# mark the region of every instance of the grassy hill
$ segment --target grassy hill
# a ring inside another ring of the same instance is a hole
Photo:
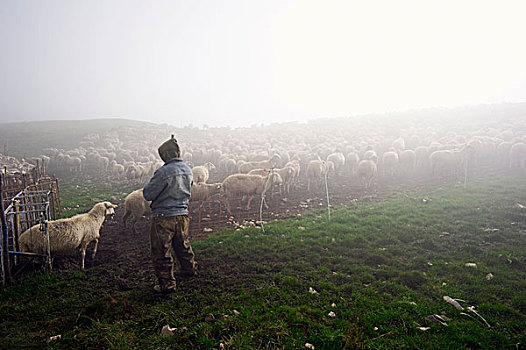
[[[139,121],[124,119],[94,119],[92,120],[70,120],[12,123],[6,123],[0,124],[0,152],[4,152],[4,147],[7,146],[9,150],[9,154],[17,157],[32,156],[37,156],[41,154],[42,148],[47,147],[61,148],[66,150],[78,147],[78,143],[84,136],[94,133],[100,133],[130,127],[138,128],[142,126],[151,126],[156,124]]]

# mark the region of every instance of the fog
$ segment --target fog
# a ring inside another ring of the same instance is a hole
[[[522,1],[505,1],[486,3],[471,1],[298,1],[287,0],[245,1],[42,1],[2,0],[0,8],[0,122],[119,117],[177,125],[243,126],[282,121],[300,121],[323,117],[340,117],[369,113],[387,113],[417,108],[463,106],[493,103],[526,101],[526,49],[522,43],[526,25],[522,18],[524,7]]]

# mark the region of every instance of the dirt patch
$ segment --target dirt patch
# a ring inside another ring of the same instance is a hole
[[[141,218],[136,224],[136,234],[129,226],[125,228],[122,222],[122,217],[124,213],[124,206],[120,205],[114,218],[106,220],[102,228],[98,251],[95,260],[91,260],[92,243],[88,248],[86,259],[86,268],[90,274],[97,276],[97,281],[103,293],[113,290],[126,290],[154,286],[155,280],[150,255],[149,228],[149,221],[145,218]],[[422,190],[428,187],[435,187],[424,181],[413,181],[395,182],[380,180],[373,189],[367,190],[343,177],[334,177],[329,184],[330,200],[332,207],[338,205],[352,201],[380,201],[396,192],[403,192],[409,190]],[[208,205],[204,206],[201,211],[195,208],[191,213],[190,239],[193,241],[206,239],[208,232],[212,232],[224,227],[235,227],[236,223],[259,220],[259,203],[250,210],[244,209],[244,203],[239,204],[234,213],[234,218],[229,217],[224,207],[218,201],[211,201]],[[315,192],[307,193],[305,184],[301,184],[296,190],[286,195],[278,196],[269,199],[270,208],[264,212],[264,221],[295,217],[299,214],[314,208],[327,208],[326,191],[322,188]],[[54,270],[68,270],[73,271],[79,268],[78,259],[70,257],[66,258],[57,257],[54,261]],[[95,266],[104,267],[99,269],[94,269]],[[200,253],[196,251],[197,259]]]

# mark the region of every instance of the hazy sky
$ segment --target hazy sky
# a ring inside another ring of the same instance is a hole
[[[526,101],[525,1],[452,1],[398,0],[394,1],[222,0],[121,1],[111,0],[0,0],[0,121],[16,121],[118,117],[169,123],[175,125],[242,125],[401,110],[424,107]]]

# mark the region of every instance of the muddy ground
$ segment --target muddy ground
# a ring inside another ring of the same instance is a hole
[[[86,268],[93,275],[98,275],[97,282],[100,286],[101,293],[147,287],[151,287],[156,283],[150,258],[149,247],[149,222],[147,218],[141,218],[136,224],[136,233],[129,226],[125,228],[122,221],[124,206],[120,204],[113,219],[106,220],[102,228],[97,255],[94,260],[91,259],[92,243],[88,248],[86,256]],[[330,202],[332,206],[353,201],[380,201],[394,193],[433,190],[441,187],[458,185],[459,181],[450,181],[452,179],[427,181],[406,179],[393,181],[381,179],[370,189],[365,190],[357,183],[349,182],[347,178],[335,176],[329,181]],[[246,221],[259,221],[259,201],[254,201],[252,210],[246,210],[238,204],[233,214],[233,218],[228,215],[225,208],[217,201],[212,201],[200,211],[194,206],[191,214],[190,241],[205,240],[208,235],[224,227],[236,227]],[[301,183],[297,189],[287,195],[269,198],[269,209],[264,210],[264,221],[295,217],[305,211],[315,208],[327,208],[326,189],[322,187],[308,194],[305,183]],[[52,269],[68,273],[72,272],[79,268],[78,257],[54,257]],[[201,275],[206,279],[207,267],[200,264]],[[18,274],[34,269],[34,263],[32,268],[19,269]],[[199,253],[197,249],[196,258],[199,262]],[[104,267],[99,269],[94,269],[95,266]]]

